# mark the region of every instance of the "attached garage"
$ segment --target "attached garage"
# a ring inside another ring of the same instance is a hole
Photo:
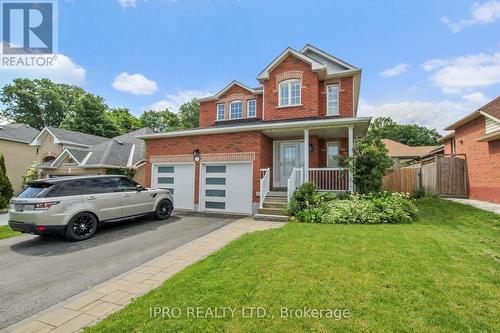
[[[159,188],[168,189],[172,194],[174,198],[174,205],[176,209],[194,210],[194,192],[195,184],[194,186],[195,174],[194,163],[179,163],[175,164],[152,164],[152,188]]]
[[[201,163],[200,190],[200,210],[205,211],[252,214],[252,162],[234,162],[230,163]]]

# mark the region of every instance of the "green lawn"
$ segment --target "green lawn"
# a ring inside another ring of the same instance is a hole
[[[9,227],[11,226],[0,226],[0,239],[2,239],[15,236],[22,234],[21,233],[14,231]]]
[[[499,238],[500,220],[498,215],[440,199],[426,198],[419,200],[420,217],[416,223],[408,225],[333,225],[289,224],[280,229],[254,233],[243,237],[204,260],[185,269],[159,287],[92,328],[88,332],[328,332],[494,332],[500,330],[500,267]],[[349,309],[350,318],[338,320],[330,318],[285,319],[280,317],[280,308]],[[234,307],[238,309],[234,318],[216,319],[187,319],[186,307]],[[180,319],[150,318],[150,307],[181,308],[183,314]],[[260,306],[266,310],[266,318],[242,318],[240,309],[251,306]]]

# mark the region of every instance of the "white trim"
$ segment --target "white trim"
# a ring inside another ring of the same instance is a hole
[[[247,103],[246,117],[249,118],[256,118],[257,116],[257,99],[250,99],[246,101]],[[250,110],[249,106],[250,102],[253,102],[251,101],[255,102],[255,110],[254,108],[255,115],[251,116],[249,116],[249,108]]]
[[[357,69],[357,68],[342,60],[325,52],[310,44],[306,44],[299,52],[304,53],[309,50],[310,51],[326,58],[329,60],[349,69]]]
[[[263,93],[262,96],[262,120],[265,120],[265,109],[264,104],[265,106],[265,89],[263,84],[262,86]]]
[[[480,111],[481,114],[486,117],[490,119],[499,123],[500,123],[500,119],[497,118],[483,111]]]
[[[304,171],[303,178],[304,182],[308,182],[309,180],[309,133],[309,129],[304,129]]]
[[[89,152],[83,160],[82,159],[81,165],[85,165],[88,160],[92,154],[92,152]]]
[[[219,121],[225,120],[225,116],[226,112],[225,107],[225,103],[217,103],[216,106],[216,120]],[[222,106],[223,108],[223,116],[221,120],[219,117],[219,106]]]
[[[244,118],[244,114],[243,101],[241,100],[234,100],[229,103],[229,119],[242,119]],[[232,110],[231,108],[233,104],[237,104],[235,103],[240,103],[241,105],[241,117],[233,117],[232,114]]]
[[[225,87],[214,95],[205,97],[195,98],[193,101],[196,103],[210,101],[217,100],[222,95],[235,85],[237,85],[255,95],[262,94],[262,90],[261,92],[260,89],[253,89],[235,80],[233,80]]]
[[[316,71],[325,70],[326,66],[307,56],[288,47],[276,58],[267,66],[260,73],[257,78],[259,80],[265,80],[269,79],[269,72],[280,63],[285,58],[289,55],[292,55],[310,64],[312,71]]]
[[[329,116],[333,116],[340,115],[340,84],[336,83],[332,84],[330,84],[326,85],[326,108],[327,112],[326,115]],[[330,97],[330,87],[337,87],[337,98],[336,96],[337,102],[337,109],[335,113],[330,110],[330,105],[329,101]]]
[[[131,148],[127,164],[127,167],[130,167],[132,165],[134,153],[135,151],[135,144],[133,144]]]
[[[304,120],[284,122],[275,122],[252,125],[245,125],[216,128],[212,127],[188,130],[177,131],[139,135],[135,136],[136,138],[143,139],[151,139],[186,136],[211,134],[230,133],[264,130],[283,129],[287,129],[296,127],[315,126],[339,125],[339,126],[351,124],[353,125],[366,123],[368,125],[373,117],[358,117],[356,118],[339,118],[311,120]]]
[[[353,156],[353,148],[354,142],[353,131],[353,127],[352,125],[348,127],[348,156],[351,157]],[[351,171],[349,171],[348,187],[349,191],[352,192],[354,191],[353,175]]]
[[[299,79],[287,79],[289,80],[284,80],[279,82],[278,87],[278,108],[302,106],[302,81]],[[292,100],[292,84],[299,82],[299,102],[297,103],[293,103]],[[287,87],[287,103],[289,104],[282,104],[281,91],[282,85],[286,85]]]

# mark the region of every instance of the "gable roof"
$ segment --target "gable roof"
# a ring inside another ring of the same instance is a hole
[[[63,144],[75,146],[86,147],[90,147],[96,144],[109,140],[109,138],[88,134],[75,131],[67,130],[49,126],[47,126],[33,139],[30,145],[39,146],[46,135],[52,135],[56,144]]]
[[[29,126],[25,124],[4,124],[0,126],[0,140],[5,140],[19,142],[28,144],[37,136],[40,131]]]
[[[197,98],[193,100],[196,102],[202,102],[214,100],[220,99],[218,98],[228,91],[234,86],[238,86],[248,91],[253,94],[262,94],[262,89],[261,87],[255,88],[251,88],[245,85],[238,81],[234,80],[225,87],[214,95],[205,97]]]
[[[445,130],[453,130],[481,116],[487,117],[499,123],[500,123],[500,96],[493,100],[471,113],[462,118],[445,128]]]
[[[387,139],[382,139],[382,141],[385,145],[388,151],[388,156],[391,157],[416,158],[421,156],[426,155],[430,152],[438,148],[440,146],[416,146],[414,147],[403,144],[393,140]]]
[[[67,148],[63,150],[55,160],[48,164],[40,164],[36,167],[43,168],[58,168],[68,155],[75,160],[78,166],[84,168],[95,168],[99,167],[108,168],[131,168],[141,163],[145,158],[145,153],[146,143],[142,140],[135,137],[138,135],[145,135],[157,132],[149,128],[142,128],[135,131],[124,134],[111,139],[104,141],[85,149],[81,149]]]

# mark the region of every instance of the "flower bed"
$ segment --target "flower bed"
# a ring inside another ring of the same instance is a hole
[[[294,194],[289,206],[289,211],[292,221],[307,223],[344,224],[352,224],[411,223],[416,219],[418,211],[414,203],[409,194],[405,194],[388,192],[383,192],[372,194],[349,194],[341,195],[337,197],[331,193],[319,193],[311,183],[306,183],[299,188]]]

